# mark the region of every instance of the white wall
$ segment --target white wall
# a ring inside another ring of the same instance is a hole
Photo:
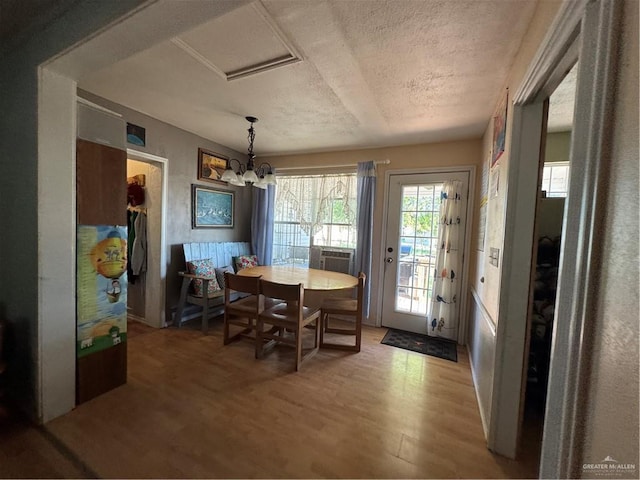
[[[38,160],[38,172],[48,172],[48,175],[38,175],[38,228],[39,286],[38,293],[40,361],[42,365],[39,381],[41,386],[42,420],[46,421],[68,410],[75,402],[75,375],[70,374],[68,365],[75,365],[76,357],[75,335],[68,335],[76,330],[75,304],[64,299],[75,299],[75,285],[76,247],[74,243],[65,248],[47,239],[75,237],[76,221],[75,196],[75,162],[58,163],[58,158],[65,156],[75,157],[75,129],[68,129],[64,121],[46,127],[39,123],[40,149],[49,153]],[[45,117],[63,116],[73,124],[76,109],[75,82],[49,71],[41,70],[39,115]],[[73,201],[69,208],[60,212],[60,207],[70,196]],[[70,282],[60,280],[64,278],[72,278]]]
[[[491,421],[491,407],[493,388],[495,353],[495,338],[496,334],[495,327],[487,311],[483,308],[476,291],[472,288],[469,300],[469,321],[468,344],[471,370],[484,432],[486,438]]]

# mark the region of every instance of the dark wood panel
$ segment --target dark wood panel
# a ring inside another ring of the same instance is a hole
[[[127,382],[127,341],[106,349],[77,359],[77,376],[76,403],[80,404],[100,395]]]
[[[76,169],[77,179],[77,219],[79,225],[126,225],[127,188],[126,179],[126,151],[84,140],[77,139],[77,165]]]
[[[76,189],[77,193],[77,222],[81,225],[126,225],[127,186],[126,181],[126,151],[84,140],[78,138],[77,143]],[[78,359],[76,374],[77,379],[76,400],[78,405],[127,382],[127,357],[126,342]]]

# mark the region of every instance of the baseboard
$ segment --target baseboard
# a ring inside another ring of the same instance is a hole
[[[138,315],[128,312],[127,314],[127,318],[134,321],[138,322],[151,327],[154,328],[158,328],[157,325],[153,325],[149,323],[146,319]]]

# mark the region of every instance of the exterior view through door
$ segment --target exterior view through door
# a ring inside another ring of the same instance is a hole
[[[432,307],[431,300],[435,282],[435,272],[442,241],[439,237],[441,233],[441,219],[440,215],[444,183],[450,181],[457,181],[462,193],[459,203],[459,236],[457,245],[445,245],[444,251],[458,248],[458,268],[461,278],[465,235],[465,229],[468,199],[469,171],[459,172],[416,174],[393,174],[389,175],[384,267],[384,283],[382,313],[382,326],[424,334],[432,332],[430,316]],[[457,341],[460,309],[448,309],[455,312],[455,317],[447,320],[447,331],[438,335]],[[446,301],[458,301],[460,295],[450,294]],[[457,278],[456,285],[462,284]]]

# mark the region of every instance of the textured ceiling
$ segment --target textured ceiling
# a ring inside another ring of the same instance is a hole
[[[246,150],[246,115],[257,116],[255,149],[257,154],[270,154],[360,148],[452,140],[482,135],[497,104],[506,77],[537,4],[532,0],[266,0],[242,6],[224,15],[207,21],[185,33],[79,79],[81,88],[240,151]],[[228,74],[245,69],[260,72],[229,80]],[[281,60],[282,67],[267,69]]]

